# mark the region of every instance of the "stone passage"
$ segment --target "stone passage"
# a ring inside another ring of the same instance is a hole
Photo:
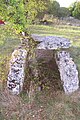
[[[46,53],[47,49],[49,54],[49,50],[51,51],[50,54],[52,54],[47,56],[50,56],[52,59],[55,55],[55,60],[57,64],[59,71],[61,79],[61,80],[63,83],[63,88],[65,92],[66,93],[68,94],[73,92],[79,88],[79,84],[78,73],[76,66],[74,62],[70,56],[70,55],[66,50],[67,49],[71,46],[71,44],[69,40],[65,38],[53,36],[46,36],[32,35],[32,36],[35,41],[40,41],[37,43],[39,43],[35,49],[36,49],[37,53],[38,55],[39,53],[38,57],[43,58],[41,53],[38,51],[44,51],[44,53]],[[22,91],[24,79],[25,77],[25,65],[26,67],[25,62],[26,64],[27,51],[25,49],[21,49],[21,48],[16,50],[12,53],[12,57],[10,63],[10,67],[8,76],[8,80],[7,85],[9,89],[10,89],[13,94],[18,94]],[[31,67],[32,70],[35,75],[34,76],[36,80],[38,77],[38,68],[36,67],[37,70],[33,69],[33,67]],[[46,60],[46,62],[50,63],[50,58],[48,59],[45,54],[45,57],[47,58],[43,60]],[[32,63],[36,64],[37,60],[36,58],[35,59]],[[53,57],[53,53],[55,54]],[[36,74],[37,72],[37,76],[36,78]],[[64,50],[62,49],[66,49]]]
[[[25,66],[26,62],[27,52],[25,49],[18,49],[14,50],[14,52],[12,53],[12,57],[11,58],[9,71],[7,85],[9,89],[13,94],[17,94],[17,95],[22,91],[24,79],[25,77],[25,71],[24,73],[25,69],[26,64]]]
[[[60,51],[62,52],[57,52],[56,55],[56,62],[58,66],[60,73],[61,80],[63,81],[63,86],[65,93],[71,93],[77,90],[79,87],[78,73],[75,63],[74,63],[72,58],[71,58],[69,53],[65,51]]]

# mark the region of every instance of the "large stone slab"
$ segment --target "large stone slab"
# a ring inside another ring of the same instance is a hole
[[[69,39],[61,37],[53,36],[41,36],[34,34],[31,36],[33,37],[35,41],[39,41],[42,43],[38,44],[37,49],[45,49],[46,51],[46,49],[50,50],[54,50],[62,48],[69,48],[71,45],[70,41],[69,40]]]
[[[63,82],[63,86],[65,93],[69,93],[68,94],[73,92],[77,90],[78,90],[79,86],[78,72],[77,69],[76,65],[73,60],[70,56],[70,54],[68,52],[64,51],[59,51],[61,52],[57,52],[56,55],[56,62],[58,66],[60,74],[61,79]]]
[[[18,49],[14,50],[14,52],[12,54],[11,60],[10,61],[10,65],[8,77],[7,85],[9,89],[13,94],[17,94],[17,95],[22,91],[24,79],[25,77],[25,69],[26,63],[27,51],[24,49]]]

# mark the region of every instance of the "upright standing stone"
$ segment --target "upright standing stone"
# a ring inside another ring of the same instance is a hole
[[[22,91],[24,79],[25,77],[25,68],[26,64],[25,66],[26,62],[27,52],[25,49],[18,49],[14,50],[14,52],[12,54],[12,56],[10,62],[10,67],[8,77],[7,85],[9,89],[13,94],[17,94],[17,95]]]
[[[63,82],[63,86],[65,93],[71,93],[75,91],[79,88],[79,84],[78,73],[76,66],[74,62],[70,56],[70,54],[69,53],[65,51],[60,51],[62,52],[57,52],[56,57],[56,62],[58,66],[60,74],[61,79]]]

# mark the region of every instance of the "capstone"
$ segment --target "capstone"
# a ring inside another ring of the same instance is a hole
[[[37,49],[42,49],[47,50],[45,49],[51,50],[55,50],[63,48],[69,48],[71,45],[70,41],[68,40],[70,39],[60,37],[52,36],[38,36],[34,34],[32,36],[36,41],[40,41],[42,43],[38,44]]]

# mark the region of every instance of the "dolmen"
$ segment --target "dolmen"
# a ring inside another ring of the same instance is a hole
[[[68,48],[72,47],[71,46],[71,44],[69,40],[69,39],[61,37],[53,36],[42,36],[35,34],[33,34],[32,37],[34,40],[39,42],[39,43],[36,47],[36,48],[38,51],[41,50],[52,50],[55,54],[55,60],[58,67],[59,72],[60,74],[60,78],[63,83],[63,87],[64,91],[66,94],[70,94],[77,90],[78,90],[79,86],[78,72],[77,67],[72,58],[70,55]],[[25,77],[25,68],[26,60],[28,52],[27,50],[22,48],[19,48],[13,51],[12,56],[10,62],[9,72],[8,77],[7,86],[12,93],[17,95],[20,94],[20,93],[23,89],[23,85]]]

